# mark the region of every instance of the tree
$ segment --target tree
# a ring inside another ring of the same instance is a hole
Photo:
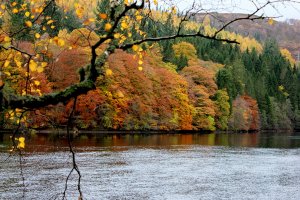
[[[227,130],[228,128],[228,122],[230,114],[230,110],[229,97],[227,92],[226,89],[221,89],[223,90],[217,90],[217,91],[214,97],[216,106],[216,125],[218,129],[223,130]]]
[[[58,103],[67,101],[77,96],[95,88],[94,82],[101,73],[101,69],[104,65],[108,55],[112,54],[117,48],[125,50],[131,49],[139,55],[141,50],[140,45],[149,42],[163,41],[176,38],[199,37],[215,40],[224,41],[230,43],[236,43],[236,41],[224,38],[219,38],[219,33],[236,20],[252,20],[264,18],[254,15],[261,9],[260,7],[252,13],[245,17],[236,19],[229,22],[213,33],[209,35],[195,29],[192,33],[184,33],[183,28],[184,22],[190,19],[194,13],[187,13],[179,16],[179,20],[181,20],[177,27],[178,31],[172,35],[166,35],[159,37],[147,37],[143,31],[143,27],[139,25],[144,17],[151,17],[150,10],[143,9],[153,2],[137,2],[129,3],[125,1],[122,3],[109,2],[105,13],[98,13],[101,19],[104,23],[104,27],[94,27],[94,29],[101,30],[105,35],[99,39],[96,43],[90,44],[90,51],[91,55],[90,64],[86,69],[86,78],[79,83],[74,84],[62,91],[57,93],[42,95],[41,97],[29,96],[21,96],[17,94],[7,94],[6,89],[0,91],[3,93],[2,108],[25,108],[32,109]],[[36,51],[33,53],[28,53],[17,47],[18,36],[24,33],[24,31],[29,31],[31,35],[35,35],[36,40],[40,39],[40,35],[35,29],[40,27],[42,15],[38,14],[44,12],[55,0],[51,0],[37,5],[30,9],[28,5],[21,11],[29,12],[33,9],[34,13],[29,13],[34,19],[25,21],[24,24],[20,23],[20,29],[14,33],[8,34],[4,32],[0,33],[8,39],[10,44],[1,44],[2,51],[11,51],[14,53],[20,53],[29,58],[22,60],[23,64],[34,60],[32,58],[43,53],[42,51]],[[84,25],[91,27],[93,29],[94,18],[90,18],[86,19],[84,15],[84,8],[79,4],[77,4],[75,10],[78,18],[82,20]],[[130,36],[131,29],[129,29],[129,26],[138,30],[141,39],[133,40]],[[105,51],[99,54],[96,50],[101,46],[105,46]],[[15,9],[10,6],[7,6],[7,12]],[[63,41],[55,38],[55,42],[59,42],[62,46]],[[51,27],[51,17],[46,24]],[[268,1],[263,7],[274,2]],[[9,3],[5,5],[14,5],[14,3]],[[16,7],[21,4],[16,2]],[[15,11],[14,15],[20,13]]]
[[[260,123],[258,106],[256,100],[255,100],[249,96],[243,95],[245,96],[239,96],[234,100],[233,104],[233,108],[230,119],[229,120],[229,126],[232,130],[239,131],[255,131],[260,129]]]

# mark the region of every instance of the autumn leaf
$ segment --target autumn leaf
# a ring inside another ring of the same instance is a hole
[[[271,17],[268,21],[269,26],[270,25],[273,25],[274,23],[274,19],[272,18]]]
[[[101,20],[102,18],[103,20],[107,19],[108,15],[107,17],[107,14],[101,13],[97,16],[99,16]]]
[[[106,23],[104,29],[106,30],[104,31],[108,31],[107,32],[111,30],[112,26],[110,23]]]
[[[38,86],[40,85],[40,81],[34,81],[34,83],[37,87]]]
[[[121,34],[119,33],[115,33],[114,36],[114,38],[119,39],[121,36]]]
[[[30,16],[30,12],[26,11],[28,12],[25,12],[25,16],[28,17]]]
[[[33,25],[31,21],[26,21],[25,24],[27,27],[32,27],[32,25]]]
[[[37,68],[37,72],[40,73],[42,73],[44,70],[44,68],[40,66]]]
[[[5,36],[4,38],[4,42],[10,42],[11,40],[12,39],[8,36]]]
[[[47,25],[51,24],[55,21],[53,20],[49,20],[47,23]]]
[[[76,15],[81,19],[82,18],[84,13],[84,9],[82,7],[78,7],[75,12],[76,12]]]
[[[137,45],[133,45],[132,48],[133,51],[137,52],[139,50],[139,46]]]
[[[39,39],[41,36],[39,33],[35,33],[35,38]]]
[[[106,69],[106,74],[107,76],[111,76],[113,73],[111,69]]]
[[[29,64],[29,68],[32,72],[37,71],[37,66],[38,66],[36,62],[34,60],[30,60]]]
[[[128,24],[126,22],[122,22],[121,25],[122,30],[123,29],[127,29],[128,28]]]
[[[19,10],[15,8],[11,11],[15,14],[19,12]]]
[[[18,140],[19,142],[17,147],[20,149],[24,149],[25,147],[25,138],[23,137],[22,137],[18,138]]]

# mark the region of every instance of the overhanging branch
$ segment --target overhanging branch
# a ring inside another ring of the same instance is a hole
[[[87,80],[73,85],[69,87],[62,91],[56,93],[46,94],[40,97],[27,95],[29,96],[19,96],[17,95],[4,93],[3,96],[4,101],[2,106],[4,107],[13,109],[18,108],[25,108],[29,109],[38,108],[44,107],[50,105],[55,105],[62,102],[66,102],[68,101],[73,97],[74,97],[78,96],[82,94],[86,94],[87,92],[96,88],[94,82],[90,80]]]

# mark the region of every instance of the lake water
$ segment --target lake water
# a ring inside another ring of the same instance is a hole
[[[139,135],[135,134],[117,135],[104,135],[96,134],[82,135],[74,139],[77,162],[82,175],[82,188],[84,199],[150,199],[187,200],[192,199],[207,200],[230,199],[239,200],[243,199],[252,200],[260,199],[265,200],[300,200],[300,133],[252,133],[250,134],[171,134]],[[26,138],[26,147],[23,153],[22,168],[25,186],[24,188],[20,167],[20,157],[16,154],[7,159],[11,147],[8,134],[0,134],[0,199],[62,199],[61,195],[64,189],[66,177],[71,169],[71,156],[68,151],[66,139],[53,136],[35,135]],[[76,187],[77,177],[74,173],[68,186],[67,199],[79,199]]]

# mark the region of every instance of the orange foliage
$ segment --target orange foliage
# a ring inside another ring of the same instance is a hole
[[[66,50],[61,52],[59,56],[50,64],[49,65],[47,72],[49,79],[52,83],[53,87],[54,90],[61,89],[63,89],[72,84],[79,82],[79,80],[78,69],[83,66],[84,66],[88,63],[89,59],[83,51],[79,49],[72,49],[70,50]]]
[[[185,77],[189,84],[189,97],[191,102],[195,108],[195,111],[193,117],[193,123],[194,129],[211,130],[215,130],[215,125],[214,121],[215,113],[215,105],[212,99],[217,90],[217,86],[214,80],[214,73],[213,71],[200,66],[190,66],[192,67],[187,67],[182,70],[182,75]]]
[[[106,95],[113,97],[105,100],[113,109],[115,113],[113,128],[136,129],[191,129],[191,106],[190,108],[187,92],[187,82],[175,72],[164,67],[164,64],[159,57],[145,55],[144,64],[144,71],[137,71],[138,65],[137,60],[134,59],[133,56],[122,51],[118,51],[109,58],[109,66],[113,73],[112,76],[106,77],[106,81],[110,83],[108,86],[101,89],[108,94]],[[115,95],[120,90],[124,96],[120,98],[119,95]]]

